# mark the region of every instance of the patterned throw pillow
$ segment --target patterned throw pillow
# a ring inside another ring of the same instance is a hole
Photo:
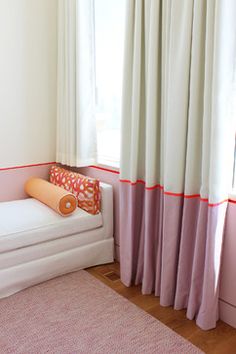
[[[77,197],[78,203],[78,207],[83,209],[89,213],[94,215],[99,213],[101,209],[100,191],[99,184],[99,180],[82,175],[78,173],[73,172],[57,166],[52,166],[50,170],[50,182],[65,189],[66,190],[71,192]]]

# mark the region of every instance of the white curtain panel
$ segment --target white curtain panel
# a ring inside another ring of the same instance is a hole
[[[153,292],[160,297],[160,303],[165,306],[173,305],[176,309],[187,308],[187,317],[191,319],[196,318],[197,324],[204,329],[214,328],[218,317],[219,274],[224,225],[228,196],[232,186],[235,130],[235,119],[232,115],[233,84],[236,67],[236,0],[128,0],[123,97],[122,142],[120,177],[120,214],[121,278],[126,285],[142,283],[142,291],[146,294]]]
[[[159,183],[165,186],[166,191],[189,194],[201,193],[202,198],[209,198],[211,204],[227,198],[232,185],[232,174],[235,119],[231,114],[233,77],[236,66],[236,23],[235,19],[236,1],[232,0],[168,0],[164,1],[154,0],[128,0],[125,68],[123,94],[123,118],[121,164],[121,179],[129,179],[133,182],[141,178],[146,181],[147,187]]]
[[[96,163],[96,132],[95,109],[95,55],[94,32],[94,11],[93,0],[59,0],[58,5],[58,98],[57,121],[57,148],[56,161],[71,166],[86,166]]]

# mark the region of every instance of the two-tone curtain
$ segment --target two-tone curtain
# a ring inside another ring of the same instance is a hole
[[[58,0],[58,71],[57,118],[57,142],[56,161],[71,166],[82,166],[91,165],[96,162],[96,154],[97,150],[96,137],[95,104],[95,56],[94,33],[94,7],[93,0]]]
[[[231,111],[231,95],[234,77],[236,58],[236,1],[232,0],[128,0],[123,100],[122,139],[120,199],[120,236],[121,280],[128,286],[142,283],[143,294],[155,293],[163,306],[172,306],[176,309],[187,308],[187,317],[195,320],[202,329],[209,329],[215,327],[218,316],[219,275],[224,226],[228,197],[232,184],[234,140],[235,133]]]

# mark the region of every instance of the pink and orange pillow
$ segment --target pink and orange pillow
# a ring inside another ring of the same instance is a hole
[[[100,193],[99,180],[82,175],[62,168],[57,166],[52,166],[50,170],[50,182],[71,192],[76,196],[78,203],[78,207],[83,209],[89,213],[94,215],[99,213],[101,209],[101,202]]]

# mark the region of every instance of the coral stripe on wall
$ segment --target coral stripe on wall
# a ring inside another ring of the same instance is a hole
[[[119,176],[120,172],[116,170],[103,167],[99,166],[91,165],[92,166],[88,166],[88,168],[92,168],[97,169],[103,171],[109,172],[111,173],[118,174]]]

